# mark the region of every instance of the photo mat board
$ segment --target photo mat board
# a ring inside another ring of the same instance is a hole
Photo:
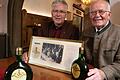
[[[80,42],[72,41],[65,40],[61,40],[49,38],[40,37],[32,36],[31,42],[29,50],[29,59],[28,63],[33,64],[35,65],[44,67],[60,71],[68,73],[72,72],[71,71],[71,66],[73,61],[78,58],[79,54],[79,49],[82,45],[84,43]]]

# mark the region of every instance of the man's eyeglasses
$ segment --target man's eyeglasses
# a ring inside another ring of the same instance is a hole
[[[95,11],[91,11],[90,14],[92,15],[96,15],[98,12],[101,16],[102,15],[106,12],[111,12],[109,11],[101,10],[97,10]]]
[[[53,13],[59,13],[64,14],[68,12],[61,10],[60,10],[52,10]]]

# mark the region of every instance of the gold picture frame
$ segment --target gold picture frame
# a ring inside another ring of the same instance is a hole
[[[29,59],[28,63],[35,65],[44,67],[60,71],[68,73],[72,72],[71,71],[71,66],[73,61],[78,58],[79,54],[79,49],[82,45],[84,43],[76,41],[61,40],[49,38],[39,37],[33,36],[31,40],[29,51]]]

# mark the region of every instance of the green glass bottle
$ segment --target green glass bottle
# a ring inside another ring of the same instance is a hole
[[[20,47],[16,49],[16,60],[13,64],[9,65],[7,69],[6,70],[4,78],[4,80],[32,80],[33,76],[33,74],[32,70],[28,64],[27,64],[23,61],[22,60],[22,47],[21,49]]]
[[[89,70],[87,63],[85,61],[84,53],[84,49],[82,46],[79,50],[79,55],[78,59],[76,59],[73,63],[71,67],[71,73],[74,80],[85,80],[85,79],[87,76],[87,74]]]

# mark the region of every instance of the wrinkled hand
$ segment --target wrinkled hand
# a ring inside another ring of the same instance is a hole
[[[104,80],[105,78],[105,74],[102,70],[95,68],[94,69],[90,69],[88,73],[88,75],[89,77],[84,80]]]
[[[28,53],[26,52],[24,52],[22,56],[22,60],[26,63],[28,62]]]

